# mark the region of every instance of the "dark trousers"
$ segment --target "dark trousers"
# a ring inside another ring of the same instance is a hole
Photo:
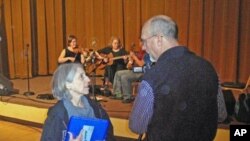
[[[117,65],[113,64],[115,65],[109,65],[105,67],[104,80],[104,82],[105,80],[104,85],[106,81],[107,84],[107,81],[112,83],[113,85],[114,78],[116,71],[123,70],[125,69],[125,66],[123,65],[115,64]]]

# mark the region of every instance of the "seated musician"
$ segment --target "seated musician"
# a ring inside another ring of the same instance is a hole
[[[77,45],[77,40],[76,36],[72,35],[69,35],[68,39],[67,40],[67,48],[62,50],[60,55],[58,59],[58,63],[60,64],[65,63],[79,63],[84,64],[85,60],[82,53],[81,52]]]
[[[107,86],[109,82],[113,84],[114,74],[115,76],[116,71],[121,70],[127,69],[126,68],[127,58],[127,51],[121,46],[120,39],[117,37],[112,37],[111,40],[111,46],[108,46],[102,49],[98,50],[95,54],[96,54],[98,59],[102,59],[104,63],[104,65],[106,64],[105,68],[104,77],[104,85]],[[120,59],[112,60],[113,57],[121,57]],[[111,66],[109,62],[113,62],[111,64]]]
[[[118,99],[122,100],[122,103],[131,103],[134,99],[132,96],[132,83],[138,81],[139,81],[143,74],[143,72],[135,72],[131,69],[134,67],[142,67],[145,65],[145,61],[147,63],[149,59],[148,55],[146,55],[145,51],[138,52],[136,56],[134,52],[130,52],[129,62],[128,62],[127,66],[128,70],[125,70],[117,71],[114,78],[113,91],[113,96],[110,98],[114,99]]]

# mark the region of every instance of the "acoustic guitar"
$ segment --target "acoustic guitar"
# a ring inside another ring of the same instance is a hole
[[[100,56],[102,56],[104,59],[98,60],[97,57],[95,55],[93,55],[94,52],[93,52],[92,55],[89,56],[93,56],[89,58],[92,58],[90,61],[88,61],[88,63],[86,63],[86,64],[88,67],[86,67],[86,71],[89,74],[95,71],[96,69],[101,69],[101,70],[104,69],[107,65],[112,65],[115,60],[123,59],[124,56],[128,56],[129,55],[117,56],[117,57],[113,57],[113,54],[111,53],[107,55],[104,55],[104,54],[100,54]],[[96,58],[94,59],[94,62],[91,61],[93,59],[92,57]],[[105,62],[104,60],[106,59],[108,61]],[[88,64],[88,65],[87,64]]]
[[[112,53],[107,54],[109,55],[101,54],[100,54],[104,59],[99,60],[98,60],[96,56],[95,59],[96,57],[95,62],[96,63],[89,65],[89,66],[87,70],[88,73],[90,73],[96,70],[97,69],[101,69],[101,70],[105,68],[108,65],[112,65],[115,60],[123,59],[124,56],[130,57],[128,56],[130,55],[124,55],[120,56],[114,57]],[[132,52],[134,50],[135,46],[134,42],[133,44],[132,42],[131,48]],[[107,60],[106,62],[103,60],[105,59]]]
[[[101,61],[97,63],[98,65],[98,69],[103,69],[106,67],[104,66],[109,66],[113,64],[115,60],[124,59],[124,57],[127,57],[128,60],[130,56],[129,54],[127,55],[118,56],[114,57],[112,53],[107,54],[109,55],[100,55],[105,59],[99,60]],[[132,43],[131,46],[131,51],[134,51],[135,45],[135,43]],[[106,60],[106,61],[103,60],[107,59]]]
[[[109,55],[100,55],[105,59],[103,59],[96,63],[98,67],[96,68],[101,69],[103,69],[107,66],[109,66],[113,64],[115,60],[124,59],[122,58],[130,56],[128,55],[124,55],[115,57],[114,58],[112,53],[111,53],[107,54]],[[106,58],[107,62],[104,61]]]

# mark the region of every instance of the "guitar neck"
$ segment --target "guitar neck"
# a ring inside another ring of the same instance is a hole
[[[123,56],[113,57],[112,60],[124,59],[122,58],[125,56],[127,55],[125,55]]]

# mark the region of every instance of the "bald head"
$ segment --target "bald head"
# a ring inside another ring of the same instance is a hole
[[[159,15],[151,18],[144,24],[142,31],[142,33],[146,33],[146,35],[150,35],[150,36],[162,34],[164,36],[168,38],[171,38],[177,40],[178,38],[178,28],[176,24],[170,17],[163,15]]]
[[[151,60],[157,61],[157,60],[162,53],[171,48],[174,47],[178,46],[179,44],[177,40],[178,36],[178,29],[176,24],[170,17],[162,15],[157,15],[159,16],[155,16],[148,20],[144,25],[142,29],[141,38],[143,45],[142,44],[142,49],[147,51],[146,52],[151,56],[149,57],[153,59]]]

